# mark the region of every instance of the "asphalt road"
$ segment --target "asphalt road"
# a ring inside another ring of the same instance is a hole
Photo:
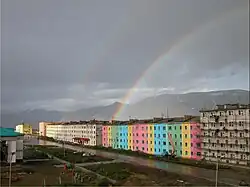
[[[121,161],[151,167],[160,169],[180,174],[206,179],[211,181],[215,181],[215,170],[206,169],[178,164],[154,160],[131,156],[122,155],[117,153],[113,153],[100,150],[96,150],[84,148],[78,146],[66,145],[65,143],[65,148],[66,148],[78,151],[83,151],[96,154],[97,155],[110,158],[121,160]],[[219,180],[217,180],[221,183],[227,184],[229,185],[238,186],[239,182],[243,180],[249,184],[250,184],[249,170],[247,174],[247,172],[237,172],[230,170],[220,170],[218,175]],[[39,139],[39,144],[42,145],[51,145],[62,146],[62,144],[58,144],[58,143],[40,140]]]

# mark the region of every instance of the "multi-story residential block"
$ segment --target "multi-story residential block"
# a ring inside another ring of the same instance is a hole
[[[159,119],[147,120],[136,120],[127,122],[111,123],[102,126],[102,142],[103,146],[107,147],[111,147],[115,149],[123,149],[127,150],[140,151],[149,154],[158,155],[171,154],[175,154],[176,156],[194,159],[201,159],[201,137],[199,136],[200,130],[200,125],[197,121],[197,117],[192,117],[188,116],[184,118]]]
[[[57,140],[72,142],[79,143],[80,140],[84,141],[84,144],[93,146],[102,144],[102,130],[101,126],[102,122],[93,120],[94,121],[81,121],[73,122],[75,121],[67,122],[62,122],[42,123],[42,121],[39,125],[39,132],[45,136],[53,138]]]
[[[28,124],[24,123],[17,125],[16,128],[16,132],[17,132],[27,135],[31,135],[32,133],[32,126]]]
[[[200,117],[203,140],[202,145],[202,157],[207,160],[212,161],[216,161],[220,157],[221,162],[236,164],[249,165],[250,163],[250,144],[249,146],[250,138],[250,132],[249,134],[250,126],[250,105],[230,104],[223,105],[217,105],[215,109],[205,110],[201,110],[201,117]]]

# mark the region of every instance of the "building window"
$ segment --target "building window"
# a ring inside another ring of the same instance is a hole
[[[156,127],[154,127],[154,130],[156,130]]]
[[[199,152],[195,153],[198,155],[196,156],[201,156],[201,153]]]
[[[144,134],[142,134],[142,137],[144,137]]]
[[[144,150],[144,147],[142,147],[142,150]]]
[[[139,143],[138,139],[137,141],[136,139],[136,143]]]
[[[193,155],[193,152],[191,152],[191,155]]]
[[[180,130],[182,130],[182,126],[180,126]]]
[[[243,115],[243,111],[241,110],[239,110],[239,115]]]
[[[163,130],[166,130],[166,127],[164,125]]]
[[[158,134],[158,138],[160,138],[160,134]]]
[[[152,137],[152,134],[150,134],[150,137]]]
[[[163,134],[163,138],[166,138],[166,134]]]
[[[187,143],[185,143],[185,147],[187,147]]]
[[[161,144],[159,140],[158,144],[160,145]]]
[[[152,144],[152,141],[150,141],[150,144]]]
[[[187,138],[187,134],[185,134],[185,138]]]
[[[191,133],[190,135],[191,139],[193,137]]]
[[[144,144],[144,140],[142,140],[142,144]]]
[[[163,141],[163,145],[166,145],[166,143],[167,142]]]
[[[191,147],[193,147],[193,143],[191,143]]]
[[[185,126],[185,130],[187,130],[187,126]]]
[[[160,126],[158,126],[158,130],[160,130]]]
[[[150,130],[152,130],[152,126],[150,126]]]
[[[188,151],[185,151],[185,155],[188,155]]]
[[[176,133],[175,135],[174,135],[176,139],[177,137]]]

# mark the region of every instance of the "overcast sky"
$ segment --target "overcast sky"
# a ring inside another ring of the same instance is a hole
[[[1,46],[2,50],[1,59],[1,106],[3,110],[15,110],[41,108],[49,110],[71,110],[98,105],[105,105],[119,100],[135,85],[136,90],[126,102],[131,103],[158,93],[182,93],[196,91],[204,91],[226,89],[249,89],[248,22],[248,0],[122,0],[103,0],[1,0]]]

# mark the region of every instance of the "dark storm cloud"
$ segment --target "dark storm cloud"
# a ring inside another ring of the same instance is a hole
[[[246,68],[248,61],[248,20],[247,13],[248,1],[223,0],[219,1],[215,0],[206,1],[196,0],[179,1],[173,0],[140,1],[138,0],[122,1],[108,0],[104,1],[50,0],[2,0],[2,32],[1,42],[2,46],[1,67],[1,102],[3,109],[13,109],[25,107],[54,109],[58,108],[71,109],[87,106],[112,102],[121,98],[147,68],[161,55],[167,52],[182,37],[194,31],[195,35],[169,53],[169,63],[163,63],[145,77],[145,88],[138,92],[142,96],[147,96],[153,93],[153,89],[174,91],[182,91],[203,88],[205,82],[209,87],[205,89],[224,88],[226,79],[236,84],[227,87],[238,87],[237,81],[246,78]],[[219,19],[223,19],[219,24],[215,21]],[[247,88],[244,83],[239,88]],[[237,75],[231,77],[232,72]],[[210,21],[215,23],[209,26]],[[213,81],[217,77],[218,81]]]

